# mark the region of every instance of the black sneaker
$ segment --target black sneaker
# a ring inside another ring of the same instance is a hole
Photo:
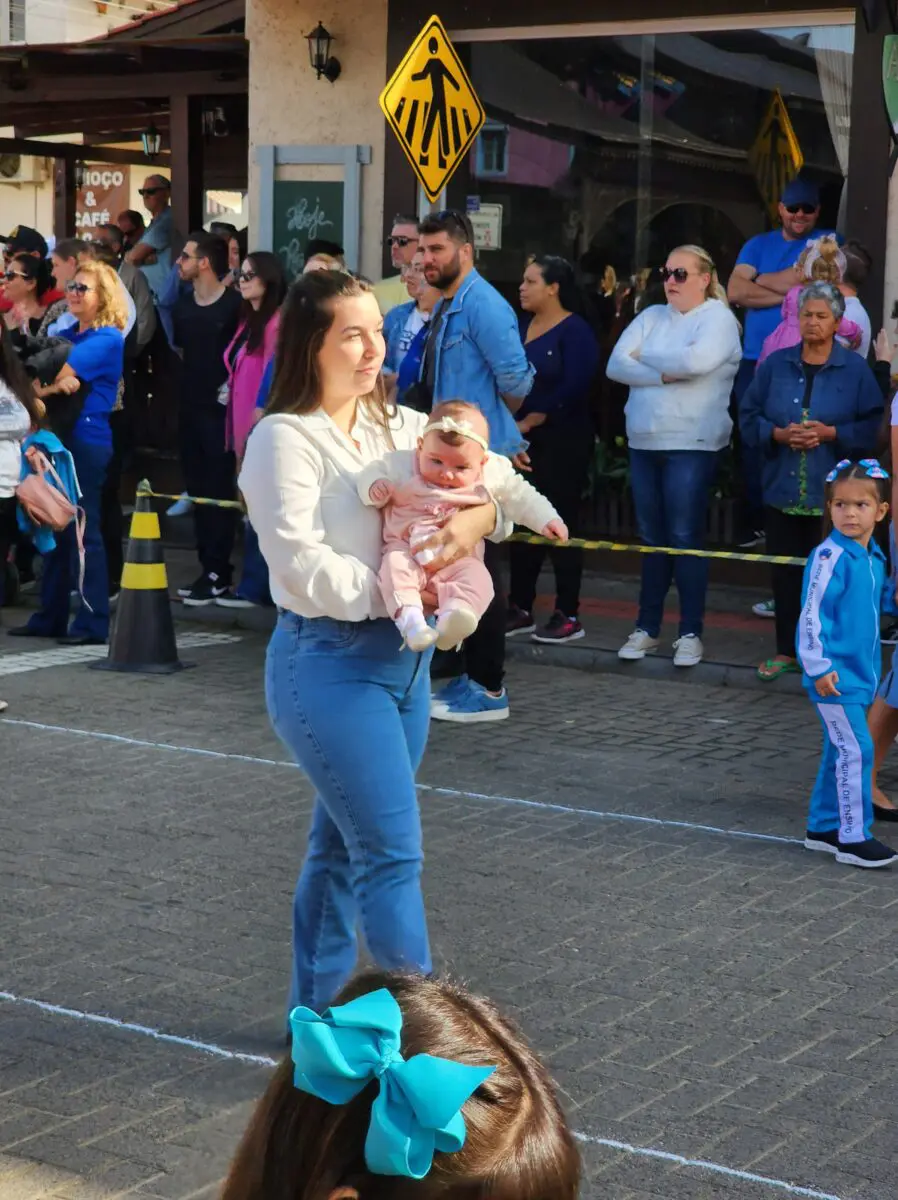
[[[536,625],[531,614],[526,612],[509,601],[507,616],[505,636],[512,637],[518,634],[533,633],[536,629]]]
[[[202,578],[193,588],[188,595],[183,597],[183,602],[185,606],[199,607],[214,604],[218,598],[227,594],[229,590],[227,586],[221,585],[219,576],[211,572]]]
[[[580,623],[575,617],[569,617],[557,609],[545,626],[532,634],[532,641],[543,643],[566,643],[585,637],[585,632]]]
[[[200,589],[206,581],[206,575],[202,572],[193,583],[185,587],[181,587],[177,589],[177,596],[182,599],[188,597],[196,590]]]
[[[893,621],[882,628],[881,641],[883,645],[898,645],[898,622]]]
[[[807,830],[804,845],[807,850],[818,851],[837,855],[839,847],[838,831],[815,831]]]
[[[839,843],[836,855],[837,862],[867,869],[876,869],[890,866],[898,861],[898,853],[892,849],[875,839],[871,838],[862,842],[856,843]]]

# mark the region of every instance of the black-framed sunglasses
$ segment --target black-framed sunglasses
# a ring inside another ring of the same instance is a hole
[[[665,283],[672,279],[679,284],[684,284],[692,274],[700,274],[697,272],[691,272],[682,267],[670,268],[666,266],[660,269],[660,274],[661,280]]]
[[[185,261],[192,259],[198,261],[198,256],[190,254],[184,251],[178,254],[176,262]]]
[[[389,247],[395,246],[403,249],[412,243],[417,243],[418,237],[411,237],[403,235],[390,235],[385,240],[385,245]]]
[[[32,278],[24,273],[15,271],[10,269],[4,272],[3,277],[5,280],[10,281],[15,278],[27,279]]]
[[[142,197],[152,196],[160,192],[168,191],[168,189],[159,185],[154,187],[138,189],[138,194]]]
[[[800,213],[804,215],[812,215],[817,212],[817,206],[806,203],[787,205],[784,206],[787,212],[792,215],[796,215]]]
[[[237,279],[239,282],[248,283],[257,278],[258,277],[257,272],[250,270],[248,271],[241,271],[237,273]]]
[[[66,293],[73,294],[83,297],[87,293],[93,290],[92,286],[86,284],[82,282],[74,281],[68,281],[65,285],[65,289]]]

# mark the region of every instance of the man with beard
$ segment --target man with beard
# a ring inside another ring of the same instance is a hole
[[[419,387],[432,404],[459,399],[479,406],[490,428],[490,451],[510,457],[526,468],[526,446],[513,415],[532,388],[534,373],[524,351],[514,310],[474,268],[474,236],[469,218],[462,212],[451,210],[430,215],[418,225],[420,258],[425,280],[442,294],[434,310],[422,359]],[[505,649],[506,603],[498,575],[498,547],[487,543],[485,561],[495,584],[495,597],[464,648],[466,672],[443,689],[432,703],[433,718],[462,724],[506,719],[510,713],[507,694],[503,684]]]

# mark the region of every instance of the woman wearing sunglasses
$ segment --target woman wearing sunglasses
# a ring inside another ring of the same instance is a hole
[[[237,333],[225,351],[224,359],[228,374],[228,404],[226,434],[227,448],[235,452],[239,464],[243,458],[247,439],[261,412],[255,406],[263,374],[274,355],[280,324],[280,308],[287,291],[287,280],[281,259],[276,254],[258,250],[245,258],[236,277],[243,302]],[[268,571],[260,552],[255,533],[247,521],[245,527],[243,573],[237,590],[218,597],[215,603],[221,606],[246,608],[269,602]]]
[[[52,383],[40,389],[40,396],[48,398],[52,407],[54,397],[77,395],[81,406],[72,430],[63,440],[73,457],[82,494],[82,506],[86,515],[84,598],[69,628],[69,604],[71,591],[77,584],[75,573],[75,532],[73,524],[57,537],[56,547],[45,559],[40,608],[26,625],[9,631],[12,636],[56,638],[63,645],[103,644],[108,637],[109,601],[107,570],[100,515],[102,492],[113,450],[109,416],[115,402],[122,371],[127,312],[116,272],[102,262],[82,262],[66,289],[70,310],[77,322],[61,334],[73,343],[67,361]]]
[[[56,290],[50,261],[21,253],[10,260],[2,277],[4,299],[12,306],[2,319],[13,333],[14,343],[25,336],[41,336],[46,333],[50,324],[66,311],[66,301],[63,293]]]
[[[622,334],[610,357],[607,377],[630,387],[625,412],[630,454],[631,484],[640,538],[647,544],[682,549],[703,548],[710,492],[717,473],[719,452],[728,444],[733,425],[728,412],[731,388],[741,357],[740,332],[708,252],[697,246],[680,246],[670,254],[661,272],[667,304],[645,308]],[[634,662],[658,650],[666,595],[675,580],[680,600],[679,637],[674,643],[674,665],[684,667],[696,666],[703,657],[702,634],[708,576],[708,561],[694,556],[643,555],[641,588],[636,628],[618,654],[621,659]]]

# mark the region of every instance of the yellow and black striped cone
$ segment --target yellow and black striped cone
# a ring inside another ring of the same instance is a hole
[[[167,674],[179,671],[186,665],[179,661],[171,610],[158,514],[152,510],[149,483],[144,481],[138,487],[116,616],[111,635],[107,660],[91,665],[98,669],[136,673]]]

